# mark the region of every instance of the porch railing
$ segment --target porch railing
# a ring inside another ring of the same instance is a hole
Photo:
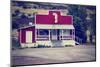
[[[37,38],[35,39],[40,40],[49,40],[50,38],[50,40],[54,39],[57,40],[58,36],[60,40],[69,40],[73,39],[73,35],[65,36],[60,36],[62,35],[57,36],[53,36],[52,34],[52,36],[46,35],[37,35]]]
[[[71,36],[60,36],[61,40],[68,40],[73,39],[73,35],[69,35]]]
[[[36,39],[39,40],[49,40],[49,35],[38,35]]]

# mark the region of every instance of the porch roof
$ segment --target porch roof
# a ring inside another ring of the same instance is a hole
[[[72,25],[44,25],[36,24],[36,29],[74,29],[74,26]]]

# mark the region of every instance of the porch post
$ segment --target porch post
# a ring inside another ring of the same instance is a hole
[[[63,28],[61,31],[61,39],[63,39]]]
[[[74,39],[74,31],[75,30],[71,29],[72,30],[71,33],[73,34],[71,34],[73,41]]]
[[[62,29],[60,29],[59,38],[61,40],[62,33]]]
[[[50,39],[50,28],[49,30],[49,41]]]
[[[37,30],[39,30],[35,28],[35,41],[37,41]],[[37,45],[38,44],[35,44],[35,48]]]
[[[73,40],[75,40],[75,30],[74,29],[72,30],[73,34]]]

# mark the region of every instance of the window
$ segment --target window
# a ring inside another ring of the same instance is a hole
[[[63,35],[68,36],[70,35],[70,30],[68,30],[64,29],[63,31]]]
[[[37,40],[41,40],[39,41],[44,40],[49,40],[49,30],[45,29],[37,29]]]
[[[67,39],[65,40],[69,39],[72,39],[72,30],[67,29],[63,29],[62,32],[63,36],[62,34],[62,39]]]
[[[45,29],[38,29],[38,30],[37,34],[40,35],[49,35],[49,31]]]
[[[60,31],[60,36],[62,36],[62,30],[60,28],[59,33]]]

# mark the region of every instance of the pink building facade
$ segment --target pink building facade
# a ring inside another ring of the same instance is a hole
[[[47,11],[42,13],[42,12],[37,13],[35,16],[35,23],[32,25],[28,27],[21,28],[18,30],[19,36],[19,40],[22,47],[37,47],[38,45],[49,46],[53,47],[53,46],[57,47],[55,46],[62,46],[71,45],[75,45],[75,30],[73,24],[73,17],[70,15],[63,14],[61,11],[53,10],[49,10]]]

